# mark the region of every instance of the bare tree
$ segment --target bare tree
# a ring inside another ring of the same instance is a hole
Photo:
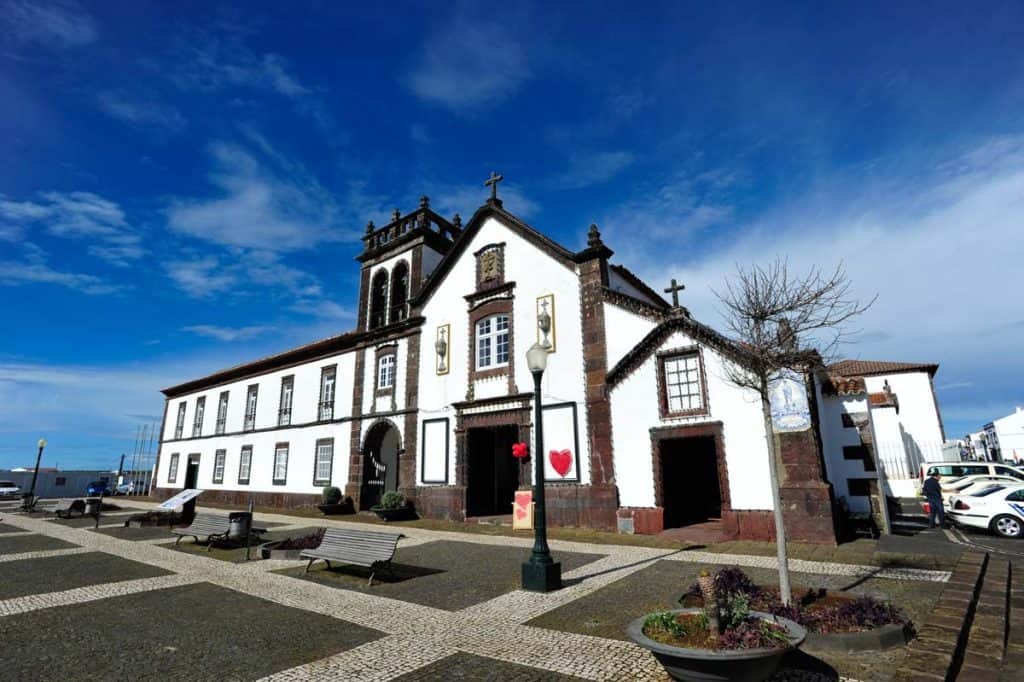
[[[787,370],[803,374],[832,356],[848,335],[845,324],[871,307],[875,298],[865,304],[852,297],[851,284],[841,263],[830,275],[816,267],[803,277],[791,275],[787,260],[778,258],[766,266],[737,267],[735,279],[727,282],[725,292],[714,292],[722,306],[727,333],[736,343],[743,363],[727,364],[727,378],[735,385],[755,391],[760,395],[766,438],[774,511],[780,582],[780,595],[783,603],[789,604],[791,596],[785,533],[770,400],[770,389],[774,378]]]

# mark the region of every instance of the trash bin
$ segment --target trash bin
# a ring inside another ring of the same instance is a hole
[[[100,513],[102,508],[102,500],[99,498],[88,498],[85,503],[85,509],[84,514],[89,515],[96,515]]]
[[[248,512],[233,512],[229,514],[229,527],[228,538],[234,540],[244,540],[248,535],[251,527],[252,519],[252,514]]]

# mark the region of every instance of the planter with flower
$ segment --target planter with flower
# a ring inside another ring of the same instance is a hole
[[[380,518],[386,521],[404,520],[414,518],[415,514],[412,506],[406,499],[403,494],[397,491],[390,491],[383,494],[378,505],[371,507],[371,510]]]
[[[333,515],[354,513],[354,506],[351,498],[343,496],[342,491],[337,487],[329,486],[322,489],[322,504],[317,505],[318,509],[326,515]]]
[[[703,598],[703,606],[671,610],[647,615],[632,622],[628,628],[629,635],[637,644],[651,651],[673,679],[686,680],[733,680],[755,682],[770,677],[787,651],[801,643],[806,635],[806,629],[788,618],[753,609],[748,595],[730,582],[730,576],[721,573],[714,576],[703,570],[697,583]]]

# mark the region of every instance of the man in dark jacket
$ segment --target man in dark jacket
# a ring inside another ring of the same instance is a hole
[[[941,491],[941,487],[939,482],[940,474],[938,471],[933,471],[931,475],[926,479],[923,485],[923,493],[927,500],[930,507],[929,516],[929,528],[936,528],[936,517],[937,519],[939,528],[944,527],[945,523],[944,518],[944,510]]]

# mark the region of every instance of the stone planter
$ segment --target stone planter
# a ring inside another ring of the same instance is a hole
[[[300,559],[300,554],[307,550],[299,549],[276,549],[285,541],[275,541],[262,544],[259,547],[259,554],[262,559],[272,559],[295,560]]]
[[[784,627],[789,634],[790,646],[774,648],[725,650],[717,651],[677,647],[656,642],[642,633],[646,616],[636,619],[627,627],[627,633],[638,645],[649,650],[673,679],[710,681],[759,682],[768,678],[774,673],[784,655],[792,648],[800,645],[807,634],[805,629],[791,620],[775,617],[766,613],[751,611],[752,616],[773,621]],[[687,608],[670,611],[674,613],[699,613],[702,609]]]
[[[371,511],[375,513],[378,517],[385,521],[395,521],[406,520],[415,518],[415,511],[410,507],[401,507],[399,508],[386,509],[384,508],[371,508]]]
[[[913,637],[913,630],[911,622],[907,619],[905,623],[885,625],[871,630],[852,632],[820,633],[808,633],[803,645],[809,650],[848,653],[883,650],[906,644]]]

